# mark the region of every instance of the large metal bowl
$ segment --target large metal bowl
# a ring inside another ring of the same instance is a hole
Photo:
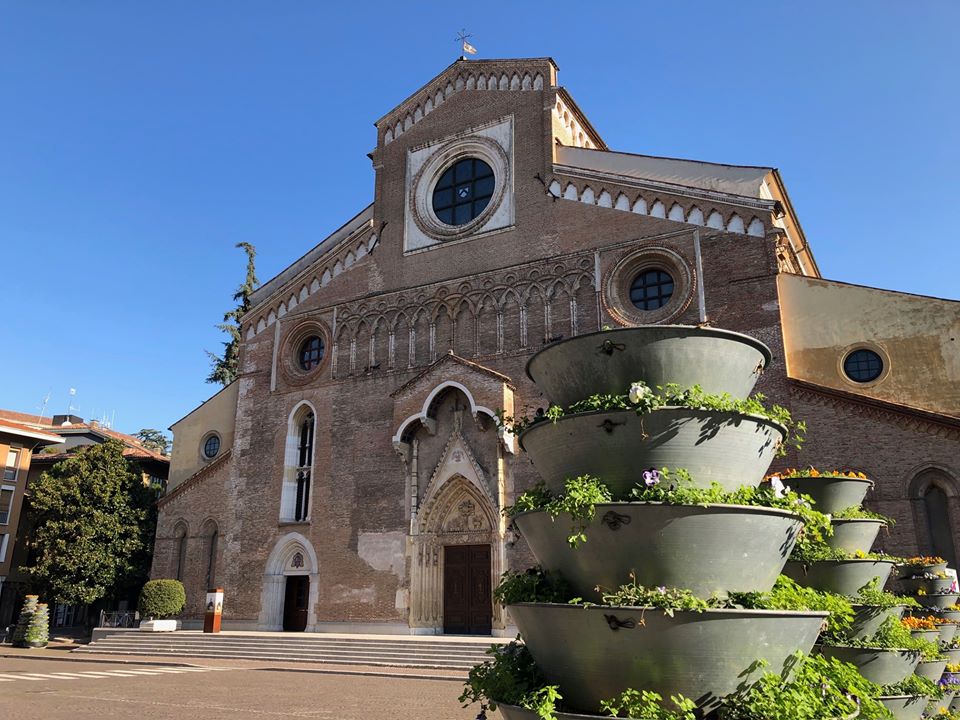
[[[708,610],[701,613],[677,610],[671,618],[660,609],[606,606],[589,607],[542,603],[519,603],[508,608],[536,662],[550,683],[559,685],[566,704],[581,712],[597,712],[600,702],[619,695],[626,687],[658,692],[664,698],[681,693],[703,708],[711,708],[720,698],[757,679],[765,672],[780,672],[787,667],[794,652],[809,653],[828,613],[754,610]]]
[[[873,482],[869,480],[839,476],[828,476],[822,475],[818,477],[799,477],[783,478],[783,482],[798,493],[810,495],[815,502],[815,509],[825,513],[836,513],[851,507],[859,507],[866,495],[867,491],[873,487]]]
[[[564,407],[595,394],[624,394],[632,382],[643,381],[652,388],[672,383],[687,387],[698,384],[709,394],[727,393],[736,398],[746,398],[772,357],[767,346],[752,337],[724,330],[675,325],[653,325],[598,332],[578,336],[550,346],[535,354],[527,364],[527,374],[552,402]]]
[[[831,547],[853,553],[860,551],[866,553],[870,551],[880,530],[886,524],[883,520],[859,519],[836,519],[832,520],[833,535],[825,541]]]
[[[879,587],[883,587],[887,580],[894,565],[893,561],[865,559],[850,559],[848,560],[829,560],[817,561],[808,565],[795,561],[788,561],[785,565],[783,573],[801,585],[826,592],[831,592],[855,598],[859,590],[875,578],[879,579]]]
[[[637,583],[650,587],[662,586],[686,588],[703,597],[731,592],[763,592],[771,589],[781,571],[803,525],[799,517],[786,511],[762,507],[731,505],[692,506],[655,503],[606,503],[595,505],[595,518],[586,528],[587,541],[574,548],[566,541],[575,522],[567,513],[553,518],[543,510],[520,513],[513,519],[540,564],[546,569],[560,572],[579,596],[594,601],[601,600],[596,588],[613,589],[635,577]]]
[[[688,470],[696,487],[706,488],[716,481],[728,492],[744,486],[758,486],[786,432],[782,426],[765,419],[742,414],[667,407],[643,415],[627,410],[581,413],[564,416],[555,422],[545,420],[532,425],[520,435],[519,442],[552,492],[562,493],[566,478],[582,475],[597,475],[616,495],[628,492],[641,478],[642,471],[650,467]]]

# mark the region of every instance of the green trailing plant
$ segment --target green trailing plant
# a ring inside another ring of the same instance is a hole
[[[878,553],[858,551],[851,552],[836,548],[830,547],[822,537],[818,538],[811,534],[806,534],[799,539],[791,552],[790,559],[808,565],[816,562],[827,561],[836,561],[860,559],[888,561],[896,562],[898,558],[882,553]]]
[[[873,636],[865,638],[851,638],[835,633],[824,634],[821,639],[825,645],[887,650],[903,650],[919,652],[925,659],[935,659],[940,657],[939,647],[938,643],[914,637],[901,623],[899,619],[890,616],[883,622],[878,630]]]
[[[24,640],[27,647],[44,647],[48,644],[49,636],[49,616],[48,605],[45,603],[38,603],[35,612],[31,615],[29,625],[26,630]]]
[[[605,604],[621,606],[647,607],[663,610],[664,614],[673,617],[676,610],[702,612],[713,607],[722,607],[727,601],[716,599],[706,600],[698,597],[689,590],[662,586],[650,588],[637,584],[635,576],[631,572],[631,580],[615,590],[601,591],[602,599]]]
[[[544,510],[555,520],[561,515],[568,514],[573,522],[567,542],[574,548],[586,541],[586,527],[595,518],[597,504],[611,502],[611,494],[609,488],[596,477],[585,475],[565,480],[565,493],[553,496],[542,482],[537,484],[533,489],[519,496],[515,505],[506,509],[505,513],[510,517],[527,510]]]
[[[501,576],[501,580],[493,594],[494,600],[503,606],[523,602],[568,603],[572,595],[572,590],[569,584],[558,574],[543,570],[538,566],[521,572],[507,571]]]
[[[14,647],[26,647],[26,635],[33,616],[37,612],[38,602],[38,595],[26,595],[13,633],[12,643]]]
[[[174,617],[184,610],[186,599],[184,587],[180,581],[171,579],[158,579],[148,581],[142,588],[138,604],[138,609],[142,617],[161,619]]]
[[[463,707],[480,702],[480,710],[476,720],[485,720],[487,711],[496,710],[498,702],[531,709],[543,720],[553,720],[557,701],[561,699],[557,686],[549,686],[525,645],[514,641],[508,644],[491,647],[487,652],[491,659],[473,667],[470,671],[459,699]]]
[[[661,695],[657,693],[648,691],[638,691],[629,687],[617,697],[601,702],[601,709],[614,717],[623,717],[638,720],[696,720],[696,703],[682,695],[670,696],[671,709],[665,706]]]
[[[749,609],[767,609],[805,611],[825,611],[830,613],[827,620],[827,632],[842,632],[849,628],[853,620],[854,614],[853,608],[849,599],[837,594],[818,590],[800,585],[785,575],[780,575],[772,590],[765,593],[738,593],[730,595],[730,600],[739,606]]]
[[[944,693],[943,689],[936,683],[926,678],[913,674],[899,683],[890,685],[883,686],[882,693],[885,696],[891,696],[904,695],[925,697],[933,699],[939,699],[943,697]]]
[[[699,384],[686,388],[672,383],[652,389],[640,380],[631,384],[624,394],[597,394],[573,403],[565,409],[553,405],[546,410],[538,409],[531,417],[526,407],[522,415],[508,416],[499,410],[497,414],[498,425],[517,436],[534,423],[547,420],[555,421],[567,414],[616,410],[633,410],[639,415],[644,415],[663,407],[678,407],[716,412],[734,413],[759,417],[782,425],[787,431],[784,441],[778,449],[778,455],[786,455],[788,445],[800,450],[807,430],[803,421],[795,421],[787,409],[778,405],[765,406],[765,396],[758,393],[749,398],[743,399],[734,398],[727,393],[716,394],[706,393]]]
[[[586,528],[595,516],[595,504],[607,502],[659,502],[677,505],[739,505],[774,508],[791,512],[799,516],[803,523],[801,538],[808,538],[821,543],[832,534],[829,516],[814,509],[812,500],[807,496],[784,490],[778,490],[768,483],[755,487],[743,487],[733,491],[726,491],[716,482],[708,488],[693,487],[693,481],[686,469],[650,468],[641,472],[637,484],[624,494],[614,496],[601,479],[591,476],[582,476],[567,480],[565,492],[554,496],[542,482],[518,496],[514,504],[503,511],[509,518],[530,510],[545,510],[555,519],[565,513],[570,515],[573,522],[567,541],[575,547],[586,540]]]
[[[920,604],[915,599],[905,596],[900,596],[881,590],[879,578],[874,578],[860,589],[852,601],[854,605],[860,605],[884,609],[903,606],[909,608],[919,608]]]
[[[833,520],[846,520],[859,519],[878,520],[884,522],[888,528],[894,526],[896,521],[892,518],[863,508],[858,506],[854,506],[832,514]]]
[[[880,693],[879,686],[863,678],[854,665],[822,656],[807,656],[797,653],[782,673],[766,672],[759,681],[725,698],[717,713],[719,720],[819,720],[836,719],[855,716],[859,720],[878,720],[889,717],[888,711],[875,699]]]
[[[848,600],[840,596],[800,586],[788,577],[780,575],[772,591],[757,593],[730,593],[727,597],[715,596],[705,599],[686,589],[661,587],[649,588],[636,583],[635,576],[631,576],[631,581],[614,590],[602,592],[603,601],[608,604],[658,608],[671,616],[678,610],[700,612],[709,609],[751,609],[805,611],[824,611],[832,613],[830,617],[834,627],[840,630],[848,627],[853,617],[852,608]]]

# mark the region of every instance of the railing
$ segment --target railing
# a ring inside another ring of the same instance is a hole
[[[134,628],[139,626],[140,622],[139,612],[133,611],[101,611],[98,627],[115,628]]]

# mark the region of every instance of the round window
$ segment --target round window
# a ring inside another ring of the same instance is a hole
[[[206,439],[203,445],[203,453],[205,458],[210,459],[214,458],[219,453],[220,445],[220,438],[215,434],[211,434]]]
[[[871,350],[865,349],[859,349],[852,352],[844,359],[843,368],[847,377],[856,382],[863,383],[870,382],[877,379],[883,372],[883,361],[879,354]]]
[[[460,160],[443,172],[434,188],[432,202],[433,211],[438,219],[446,225],[457,226],[463,225],[478,217],[489,204],[495,188],[495,178],[492,168],[484,161],[474,158],[467,158]]]
[[[657,310],[668,303],[674,292],[674,278],[668,273],[658,268],[649,268],[642,271],[633,281],[630,288],[630,300],[637,309],[647,311]]]
[[[309,371],[320,365],[324,355],[325,346],[322,338],[316,335],[312,335],[307,338],[301,343],[299,351],[299,364],[301,369],[305,371]]]

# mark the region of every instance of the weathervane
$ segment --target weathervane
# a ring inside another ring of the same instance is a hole
[[[461,29],[457,36],[456,42],[461,43],[461,49],[463,54],[460,59],[466,60],[466,54],[474,55],[478,54],[476,48],[467,41],[474,36],[471,34],[467,34],[465,29]]]

